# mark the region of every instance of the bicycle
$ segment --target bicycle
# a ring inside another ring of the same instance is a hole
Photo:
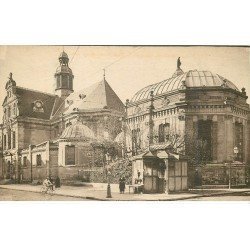
[[[46,194],[51,194],[51,196],[54,192],[53,185],[45,186],[43,185],[41,188],[40,192]]]

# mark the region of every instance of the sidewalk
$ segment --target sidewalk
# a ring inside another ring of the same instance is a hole
[[[106,198],[107,190],[106,192],[107,184],[103,183],[92,183],[93,187],[88,186],[84,187],[63,186],[60,188],[55,190],[53,194],[57,195],[70,197],[74,197],[92,200],[99,200],[106,201],[110,200],[117,201],[171,201],[186,200],[201,197],[206,197],[228,195],[250,192],[250,189],[211,189],[193,189],[186,193],[172,194],[138,194],[128,193],[128,188],[127,186],[125,194],[120,194],[119,191],[118,184],[111,184],[112,198]],[[41,185],[35,186],[27,184],[12,184],[8,185],[0,185],[0,188],[4,189],[24,191],[40,193],[41,189]]]

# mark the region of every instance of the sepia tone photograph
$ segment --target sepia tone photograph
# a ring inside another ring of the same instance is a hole
[[[250,201],[250,110],[248,96],[250,92],[250,47],[242,46],[75,46],[14,46],[0,45],[0,52],[0,136],[0,201],[207,201]]]

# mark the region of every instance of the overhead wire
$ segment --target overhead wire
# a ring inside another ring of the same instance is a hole
[[[101,71],[108,68],[109,67],[113,65],[123,59],[130,56],[139,50],[143,48],[144,47],[140,46],[136,48],[134,49],[136,50],[134,50],[129,54],[121,57],[109,64],[94,72],[86,77],[85,79],[87,79],[94,75],[95,75]]]
[[[76,54],[79,49],[80,46],[77,46],[77,47],[74,54],[71,59],[69,63],[70,64],[73,60]]]

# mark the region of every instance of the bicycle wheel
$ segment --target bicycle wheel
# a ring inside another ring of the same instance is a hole
[[[45,193],[46,191],[45,187],[42,186],[40,190],[41,193]]]

